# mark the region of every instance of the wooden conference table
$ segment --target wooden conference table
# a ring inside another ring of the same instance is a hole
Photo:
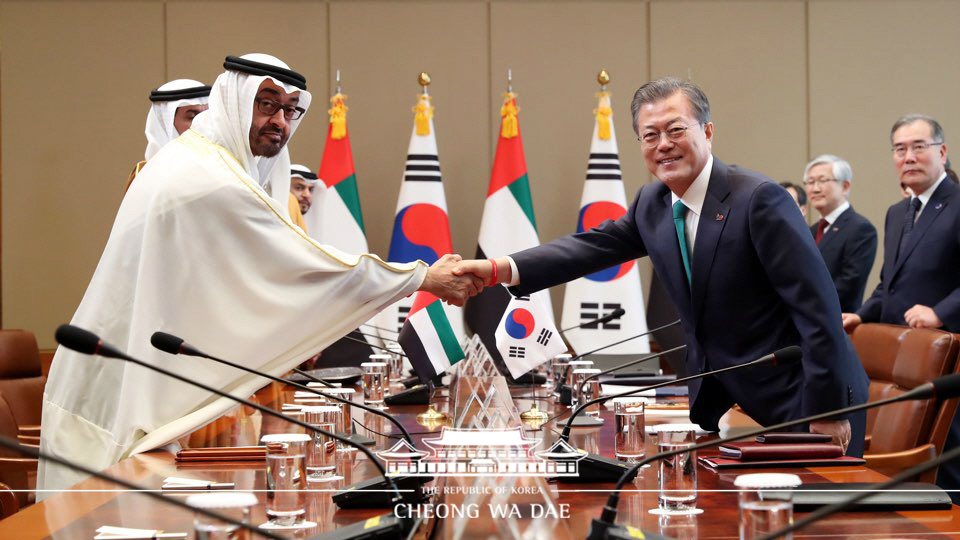
[[[73,491],[59,493],[0,522],[0,539],[92,539],[98,526],[107,525],[192,533],[192,513],[91,478],[75,486]],[[698,507],[705,511],[697,516],[659,517],[648,512],[657,505],[656,467],[645,468],[620,500],[618,522],[675,538],[738,538],[737,498],[733,482],[735,475],[752,470],[716,471],[700,466],[698,471],[699,493]],[[837,514],[794,535],[798,538],[960,538],[960,507],[954,506],[949,511],[858,512]],[[165,477],[174,476],[236,483],[236,490],[255,490],[261,502],[252,512],[253,523],[266,522],[264,510],[265,463],[215,463],[178,465],[170,452],[155,451],[125,459],[104,472],[158,491]],[[570,515],[553,520],[521,518],[515,524],[540,528],[527,530],[531,537],[553,539],[585,539],[591,519],[598,517],[613,484],[550,483],[520,478],[517,491],[533,491],[525,495],[511,495],[508,500],[525,504],[546,498]],[[452,518],[428,520],[417,537],[480,539],[502,538],[510,520],[492,518],[485,509],[491,498],[470,499],[453,488],[477,485],[477,478],[437,478],[439,494],[432,502],[452,506],[478,501],[479,517],[462,520]],[[260,434],[288,432],[288,423],[238,408],[180,441],[187,447],[256,445]],[[330,499],[330,491],[307,494],[307,519],[318,524],[316,528],[282,533],[294,538],[306,538],[392,511],[387,509],[338,509]],[[877,482],[887,477],[860,466],[780,470],[798,474],[804,482]],[[613,452],[612,412],[605,409],[603,427],[574,429],[571,441],[575,446],[610,456]],[[358,451],[339,455],[337,472],[345,479],[323,485],[323,489],[337,489],[377,475],[374,467]],[[424,437],[436,437],[441,425],[418,425],[417,416],[426,406],[391,406],[389,412],[397,416],[422,450]],[[375,450],[387,449],[396,442],[389,422],[354,408],[354,420],[372,430],[365,433],[376,440]],[[255,399],[271,406],[293,401],[292,390],[275,384],[260,390]],[[558,433],[553,420],[526,436],[543,439],[535,450],[546,450],[556,441]],[[534,389],[527,387],[511,388],[519,412],[529,408]],[[446,412],[452,407],[445,388],[432,398],[437,409]],[[566,416],[566,407],[554,405],[551,400],[539,400],[539,406],[552,415]],[[658,416],[649,411],[645,419],[648,425],[681,419]],[[646,452],[651,455],[655,448],[648,436]],[[487,482],[505,482],[503,477]]]

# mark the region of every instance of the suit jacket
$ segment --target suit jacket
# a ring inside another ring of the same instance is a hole
[[[877,235],[875,227],[863,216],[855,212],[852,206],[839,215],[823,237],[818,247],[836,288],[842,312],[855,312],[862,304],[867,280],[875,258],[877,247]],[[810,227],[811,233],[816,234],[817,224]]]
[[[947,178],[938,187],[922,210],[903,253],[897,259],[897,251],[909,199],[905,199],[891,206],[888,210],[885,221],[884,257],[880,283],[858,312],[863,321],[905,324],[904,313],[917,303],[933,308],[949,332],[960,332],[960,188]]]
[[[521,282],[513,291],[525,295],[647,254],[678,309],[687,340],[687,368],[691,374],[743,364],[789,345],[802,345],[803,361],[790,366],[771,365],[754,367],[690,383],[691,419],[706,428],[717,429],[718,419],[736,402],[754,419],[765,425],[866,401],[867,378],[841,325],[839,304],[831,280],[801,214],[787,192],[767,178],[715,159],[698,227],[692,262],[692,287],[687,283],[672,215],[671,191],[659,180],[641,188],[626,214],[620,219],[513,255]],[[862,433],[862,426],[854,428],[854,442]]]

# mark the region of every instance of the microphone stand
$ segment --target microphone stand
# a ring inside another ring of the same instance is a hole
[[[309,386],[261,372],[248,367],[213,356],[198,350],[191,346],[189,352],[182,350],[177,353],[192,356],[198,356],[204,358],[280,383],[289,385],[300,390],[309,392],[331,400],[357,407],[387,419],[397,426],[409,444],[416,447],[409,433],[398,420],[378,409],[330,394],[325,393]],[[155,344],[153,345],[161,351],[174,354],[172,350],[159,347]],[[168,334],[164,334],[173,338],[180,339]],[[299,369],[294,371],[302,374]]]
[[[388,476],[384,467],[374,454],[362,445],[358,445],[348,439],[283,414],[269,408],[246,399],[237,397],[224,391],[196,381],[187,377],[134,358],[106,344],[97,336],[91,332],[71,325],[61,325],[58,329],[55,337],[60,344],[77,352],[87,353],[75,340],[80,339],[96,340],[96,345],[92,352],[105,357],[112,357],[127,361],[225,398],[232,400],[269,415],[301,427],[312,433],[318,433],[355,447],[365,454],[385,479],[396,496],[395,502],[399,503],[404,500],[401,492],[392,477]]]
[[[95,478],[115,484],[157,500],[227,523],[273,540],[285,540],[285,538],[267,530],[234,519],[230,517],[208,509],[191,506],[175,497],[167,497],[152,490],[145,490],[143,487],[119,478],[99,472],[82,465],[71,462],[29,446],[25,446],[5,436],[0,435],[0,445],[24,455],[53,462],[71,469],[82,472]]]

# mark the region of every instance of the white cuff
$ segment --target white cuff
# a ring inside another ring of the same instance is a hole
[[[507,259],[510,265],[511,271],[511,280],[505,285],[510,286],[517,286],[520,282],[519,273],[515,261],[510,256],[506,256]]]

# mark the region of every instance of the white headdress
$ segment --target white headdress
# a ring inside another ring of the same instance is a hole
[[[318,179],[317,175],[304,165],[298,164],[291,164],[291,177],[295,176],[300,178],[307,182],[308,185],[315,185]]]
[[[166,83],[151,92],[150,96],[151,106],[146,121],[145,134],[148,142],[145,153],[145,159],[149,160],[154,155],[167,143],[180,135],[174,127],[174,117],[177,109],[184,106],[195,105],[202,105],[208,103],[211,87],[197,81],[189,79],[178,79]]]
[[[299,107],[308,110],[312,96],[306,89],[306,81],[303,76],[291,70],[285,63],[270,55],[255,53],[238,57],[228,56],[224,64],[227,71],[218,76],[213,85],[208,109],[196,117],[191,128],[210,140],[224,147],[236,158],[247,173],[272,197],[279,202],[285,214],[290,190],[290,162],[288,149],[285,145],[275,157],[254,156],[251,151],[249,136],[252,120],[254,99],[263,81],[269,79],[287,93],[300,92]],[[299,119],[289,121],[291,139],[303,116]]]

